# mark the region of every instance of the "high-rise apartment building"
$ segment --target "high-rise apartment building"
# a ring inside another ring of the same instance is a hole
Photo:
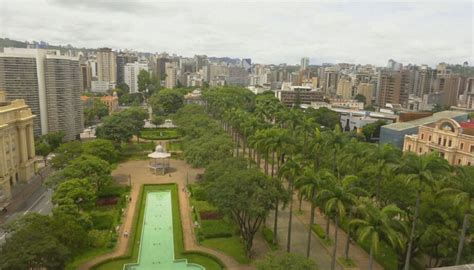
[[[195,71],[197,72],[201,70],[203,66],[204,66],[208,64],[208,60],[206,55],[196,55],[194,56],[195,60]]]
[[[379,73],[378,84],[378,98],[377,102],[380,106],[384,106],[388,103],[393,104],[400,104],[405,107],[407,106],[410,89],[413,85],[412,82],[412,78],[411,74],[409,70],[394,71],[390,70],[383,70]]]
[[[116,76],[117,80],[116,84],[124,83],[125,81],[125,66],[129,63],[133,63],[138,60],[136,55],[131,54],[126,52],[120,52],[116,57],[117,70],[116,68],[117,75]]]
[[[308,69],[309,65],[309,59],[308,57],[304,57],[300,59],[302,60],[301,61],[300,70],[304,70]]]
[[[97,53],[98,80],[108,82],[113,84],[117,83],[117,70],[116,53],[109,48],[101,48]]]
[[[78,57],[71,57],[61,56],[59,50],[5,48],[4,53],[0,53],[0,89],[6,90],[6,96],[9,100],[22,99],[29,105],[34,115],[38,115],[33,122],[35,136],[52,132],[65,131],[65,140],[72,140],[83,131],[83,111],[80,97],[82,90],[82,77]]]
[[[176,87],[177,81],[177,70],[176,63],[174,62],[169,62],[171,63],[166,63],[165,68],[166,74],[165,83],[165,87],[171,89]]]
[[[141,70],[149,71],[148,70],[148,65],[145,63],[135,62],[133,63],[127,63],[124,67],[124,82],[129,86],[130,92],[131,93],[137,93],[138,91],[138,75]]]
[[[10,101],[6,100],[5,92],[0,91],[0,184],[0,209],[6,206],[11,199],[14,186],[21,183],[26,183],[34,174],[34,170],[35,148],[33,130],[33,120],[34,116],[24,100],[18,99]]]
[[[366,105],[370,105],[372,104],[373,92],[373,88],[374,90],[373,84],[369,83],[359,83],[359,84],[357,87],[357,93],[365,97],[366,101]]]
[[[252,62],[253,61],[249,58],[245,58],[241,60],[241,64],[244,69],[248,72],[251,72]]]
[[[163,54],[158,56],[157,55],[156,62],[154,72],[154,74],[159,81],[165,80],[166,74],[166,63],[172,62],[171,61],[171,60],[167,55]]]
[[[352,97],[352,82],[347,78],[341,78],[338,83],[337,85],[337,89],[336,94],[343,99],[351,99]]]

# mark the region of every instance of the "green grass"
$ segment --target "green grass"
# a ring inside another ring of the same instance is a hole
[[[313,224],[311,229],[318,237],[323,243],[323,244],[328,245],[326,246],[332,245],[333,241],[328,237],[327,236],[325,230],[318,224]]]
[[[66,265],[65,270],[74,270],[76,269],[93,258],[110,252],[114,249],[110,248],[103,247],[101,248],[91,249],[84,252],[75,257],[74,260]]]
[[[206,201],[197,201],[193,199],[191,203],[195,208],[197,212],[208,211],[217,211],[217,208]]]
[[[124,143],[121,145],[120,158],[120,162],[123,162],[131,160],[144,160],[148,159],[147,154],[147,153],[151,153],[155,148],[155,144],[152,142],[141,142],[139,143]]]
[[[184,250],[183,235],[180,216],[177,185],[173,184],[169,185],[144,185],[140,194],[140,203],[138,204],[136,209],[129,241],[133,245],[129,245],[125,256],[109,260],[99,264],[92,268],[98,270],[111,270],[122,269],[124,264],[137,262],[139,247],[140,235],[142,231],[145,203],[146,203],[145,196],[147,192],[156,191],[171,190],[172,196],[173,228],[174,246],[176,259],[184,258],[188,259],[188,262],[197,263],[203,266],[208,270],[220,270],[224,268],[222,262],[217,258],[212,255],[198,252],[185,252]]]
[[[345,268],[353,268],[357,267],[357,264],[351,259],[350,258],[346,260],[344,257],[340,257],[336,260]]]
[[[177,130],[178,129],[172,128],[154,128],[152,129],[142,129],[140,132],[140,138],[148,140],[164,140],[175,139],[179,137]]]
[[[267,243],[273,251],[278,250],[278,245],[273,243],[274,239],[274,235],[272,230],[270,228],[264,227],[263,226],[262,233],[263,237]]]
[[[167,147],[168,147],[167,151],[181,151],[183,150],[183,146],[182,142],[178,141],[172,141],[168,143]]]
[[[397,270],[397,255],[395,251],[386,243],[384,241],[380,241],[379,246],[377,251],[374,255],[374,259],[380,264],[387,270]],[[365,250],[369,253],[369,241],[363,242],[358,241],[357,243]]]
[[[242,264],[248,264],[250,261],[246,255],[244,246],[242,242],[239,237],[235,236],[234,237],[224,238],[218,238],[208,239],[201,242],[202,245],[207,247],[221,251],[226,254],[232,257],[237,261]]]

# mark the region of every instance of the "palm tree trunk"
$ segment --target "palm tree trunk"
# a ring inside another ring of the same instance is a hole
[[[414,217],[410,234],[410,236],[407,251],[405,263],[404,268],[404,270],[409,270],[410,266],[411,256],[411,251],[415,234],[417,218],[418,218],[419,208],[420,204],[421,190],[418,190],[417,195],[416,201],[416,205]]]
[[[307,244],[306,257],[309,258],[310,254],[311,244],[312,230],[312,226],[314,222],[315,211],[315,207],[314,204],[311,204],[311,210],[309,226],[308,233],[308,240]]]
[[[326,238],[329,239],[329,233],[330,221],[329,214],[327,214],[326,217]]]
[[[276,202],[275,213],[274,222],[273,239],[273,244],[277,245],[277,236],[278,220],[279,203],[278,199]]]
[[[293,205],[293,187],[291,181],[289,184],[290,197],[289,214],[288,230],[287,243],[287,251],[289,254],[291,247],[291,235],[292,223]]]
[[[271,172],[271,176],[273,179],[274,175],[274,169],[275,153],[276,152],[272,151],[272,157]]]
[[[468,220],[469,214],[467,213],[465,213],[463,222],[461,234],[459,243],[458,248],[455,265],[459,265],[461,257],[464,244],[466,231],[468,226],[469,218]]]
[[[350,227],[349,229],[348,227],[347,236],[345,247],[345,259],[348,260],[349,258],[349,252],[350,244],[351,234]],[[350,208],[348,220],[349,223],[352,217],[353,213],[353,212],[352,208]]]
[[[333,270],[335,269],[336,257],[337,246],[338,234],[338,216],[336,213],[335,218],[335,231],[334,244],[332,257],[331,266],[331,270]]]
[[[265,171],[265,173],[268,177],[269,172],[268,174],[269,167],[269,165],[268,158],[269,160],[268,152],[268,150],[265,155],[265,161],[264,165]]]
[[[298,196],[299,198],[299,210],[298,208],[299,212],[302,212],[302,205],[303,195],[300,191]]]
[[[369,255],[369,262],[368,269],[371,270],[372,270],[373,266],[373,249],[371,245]]]
[[[246,138],[245,140],[244,135],[242,139],[242,144],[243,152],[242,156],[245,157],[246,145]]]

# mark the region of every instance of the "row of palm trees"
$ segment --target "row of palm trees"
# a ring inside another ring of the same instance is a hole
[[[337,229],[342,221],[346,221],[348,235],[353,231],[360,242],[369,242],[369,269],[372,269],[373,258],[378,249],[380,241],[386,242],[399,253],[399,265],[404,265],[404,269],[408,269],[413,262],[413,254],[417,237],[421,201],[423,192],[434,192],[438,196],[453,196],[455,204],[465,211],[456,255],[455,264],[460,264],[468,228],[474,191],[473,175],[462,169],[454,170],[443,159],[434,154],[422,156],[403,154],[391,145],[376,145],[360,142],[356,134],[343,134],[338,124],[334,130],[318,125],[309,114],[296,109],[289,109],[268,95],[263,95],[251,100],[245,90],[221,89],[205,94],[209,112],[222,122],[223,127],[234,138],[236,155],[247,156],[266,172],[269,176],[284,180],[289,199],[293,197],[294,190],[299,193],[299,198],[303,198],[311,203],[310,223],[308,234],[307,257],[310,253],[311,226],[314,222],[316,208],[320,208],[325,214],[327,219],[326,234],[329,235],[329,219],[333,219]],[[384,187],[383,183],[401,175],[408,186],[412,187],[416,190],[415,203],[402,209],[393,202],[386,199],[382,194]],[[293,198],[288,202],[289,212],[289,224],[286,250],[291,251],[291,226],[293,210]],[[277,240],[278,211],[281,204],[286,205],[285,200],[275,204],[274,239]],[[335,267],[338,229],[335,230],[332,263],[332,270]],[[348,236],[344,257],[349,258],[349,238]],[[243,97],[234,97],[242,92]],[[429,190],[436,186],[437,191]],[[404,262],[400,261],[403,256]],[[236,100],[241,102],[230,102]]]

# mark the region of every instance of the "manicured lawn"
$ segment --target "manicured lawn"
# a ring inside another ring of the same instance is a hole
[[[188,262],[200,264],[206,268],[206,270],[219,270],[223,269],[218,259],[208,254],[202,254],[198,252],[184,252],[183,234],[182,232],[177,186],[173,184],[174,185],[144,185],[140,195],[140,203],[136,205],[138,208],[134,217],[130,238],[130,242],[133,245],[129,245],[126,256],[107,261],[94,267],[93,269],[102,270],[111,270],[122,269],[124,264],[137,262],[140,243],[140,235],[142,231],[144,212],[146,200],[145,199],[145,193],[152,191],[156,191],[171,190],[172,194],[173,229],[175,257],[177,259],[184,258],[188,259]]]
[[[177,130],[178,129],[172,128],[154,128],[152,129],[142,129],[140,132],[140,138],[148,140],[164,140],[175,139],[179,137]]]
[[[239,263],[246,264],[250,262],[245,253],[245,250],[241,241],[239,237],[235,236],[234,237],[222,238],[218,238],[208,239],[201,242],[202,245],[211,248],[221,251],[237,260]]]
[[[183,146],[181,141],[172,141],[170,142],[169,142],[167,147],[168,147],[167,151],[181,151],[183,150]]]
[[[152,152],[155,148],[155,144],[152,142],[148,142],[144,143],[142,142],[140,143],[124,143],[121,145],[120,160],[121,162],[131,160],[144,160],[148,159],[147,154]]]

